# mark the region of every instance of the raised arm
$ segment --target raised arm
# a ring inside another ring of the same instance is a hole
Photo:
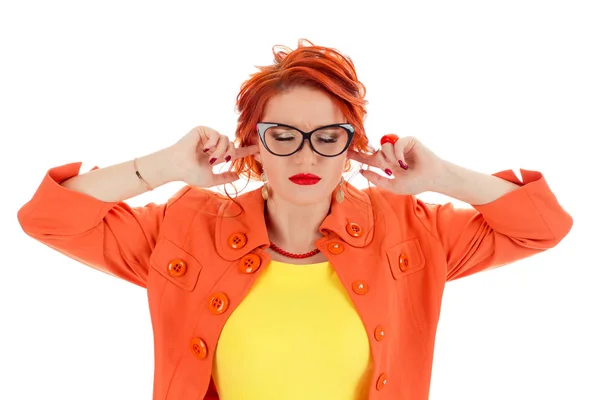
[[[511,169],[491,175],[486,175],[462,169],[455,170],[455,185],[449,185],[446,189],[440,188],[440,192],[473,204],[468,208],[460,208],[448,203],[442,205],[426,203],[413,197],[414,212],[424,225],[438,240],[446,254],[447,266],[447,281],[454,280],[484,270],[504,265],[530,256],[556,246],[569,232],[573,223],[572,217],[562,208],[542,174],[537,171],[521,170],[523,181],[519,180]]]
[[[150,203],[143,207],[131,207],[123,201],[149,190],[142,180],[136,176],[132,160],[120,164],[80,174],[81,163],[69,164],[49,169],[32,198],[18,212],[19,223],[26,234],[73,259],[107,273],[144,287],[148,272],[148,260],[156,242],[161,223],[168,203],[160,204]],[[166,151],[161,151],[139,158],[137,167],[145,180],[152,185],[159,186],[175,179],[176,175],[166,168]],[[183,193],[179,193],[171,199],[171,203]]]

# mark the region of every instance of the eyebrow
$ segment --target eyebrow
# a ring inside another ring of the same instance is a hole
[[[269,121],[269,123],[279,124],[289,126],[299,130],[304,130],[304,131],[309,132],[318,129],[328,126],[335,125],[345,124],[348,122],[336,122],[324,124],[320,124],[315,127],[311,129],[307,129],[307,130],[302,129],[293,124],[280,122]]]

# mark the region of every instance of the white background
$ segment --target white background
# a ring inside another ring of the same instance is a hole
[[[233,136],[236,120],[233,106],[240,85],[257,66],[272,62],[271,46],[281,44],[295,48],[299,37],[339,49],[353,59],[370,101],[366,129],[373,144],[386,132],[417,136],[437,154],[463,166],[488,173],[521,168],[541,171],[575,222],[570,235],[554,249],[511,265],[447,284],[435,353],[431,399],[599,399],[599,293],[597,144],[600,131],[600,14],[594,1],[438,1],[399,3],[393,9],[376,1],[143,2],[123,1],[85,2],[3,2],[0,11],[0,111],[2,191],[0,228],[3,262],[0,283],[0,399],[151,399],[154,349],[145,290],[83,266],[28,238],[17,225],[17,211],[31,196],[49,167],[83,160],[83,170],[115,164],[168,146],[196,125],[207,125]],[[182,185],[175,182],[128,201],[134,206],[165,199]],[[431,201],[451,201],[430,192],[420,196]],[[362,189],[367,182],[359,175],[350,182]]]

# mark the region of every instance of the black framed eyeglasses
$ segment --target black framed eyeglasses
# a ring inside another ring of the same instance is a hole
[[[258,122],[257,128],[260,139],[266,149],[272,154],[278,156],[289,156],[296,153],[302,149],[305,141],[308,140],[311,149],[321,156],[328,157],[334,157],[340,155],[349,147],[355,132],[355,128],[350,123],[337,124],[333,124],[320,127],[309,132],[305,132],[289,125],[271,122]]]

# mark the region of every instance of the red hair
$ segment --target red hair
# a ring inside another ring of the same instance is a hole
[[[270,98],[277,94],[297,86],[309,86],[324,91],[339,108],[348,122],[354,126],[355,132],[349,148],[356,151],[371,153],[375,150],[369,145],[364,126],[364,122],[367,113],[365,96],[366,92],[365,86],[359,81],[352,60],[335,49],[316,45],[305,39],[300,39],[296,51],[280,44],[273,47],[274,63],[267,66],[257,66],[259,71],[253,74],[242,85],[237,97],[236,110],[239,114],[235,137],[235,146],[240,147],[258,144],[259,139],[256,124],[263,118],[266,105]],[[259,180],[263,170],[262,166],[252,155],[233,161],[229,169],[240,176],[245,175],[250,180]],[[232,200],[244,212],[243,208],[225,189],[225,196],[213,192],[215,198]],[[345,173],[351,168],[349,159],[344,168]],[[221,216],[236,218],[240,214]]]
[[[341,110],[347,121],[355,127],[355,134],[349,148],[358,151],[369,151],[370,149],[364,128],[364,120],[367,113],[365,96],[366,90],[363,84],[359,81],[352,60],[334,49],[315,45],[305,39],[300,39],[296,51],[281,45],[273,46],[274,64],[266,66],[256,66],[259,70],[241,85],[241,89],[237,97],[236,111],[240,114],[235,134],[235,144],[239,147],[257,144],[259,140],[256,125],[263,117],[266,104],[271,97],[295,86],[309,86],[323,90]],[[263,171],[262,165],[250,156],[232,162],[231,170],[238,174],[247,175],[249,179],[259,179]],[[349,160],[344,167],[346,173],[350,168]]]

